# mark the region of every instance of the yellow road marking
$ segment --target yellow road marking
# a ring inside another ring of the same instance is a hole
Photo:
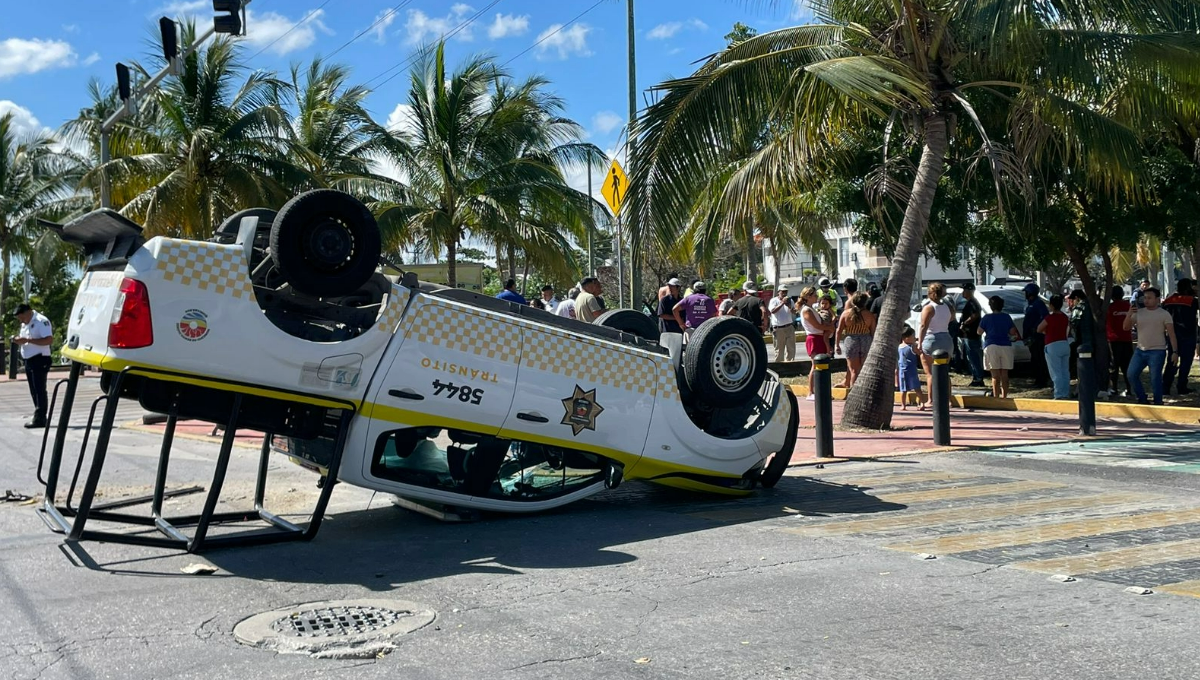
[[[1191,580],[1177,583],[1163,585],[1154,587],[1155,591],[1194,597],[1200,597],[1200,580]]]
[[[1194,559],[1200,552],[1200,539],[1187,539],[1066,557],[1014,563],[1012,566],[1027,570],[1052,573],[1083,574],[1133,568],[1189,559]]]
[[[877,498],[882,501],[901,504],[972,498],[993,495],[1000,495],[1062,487],[1063,485],[1054,483],[1031,481],[1016,481],[1009,482],[945,488],[921,491],[873,494]]]
[[[1010,530],[962,534],[948,537],[934,538],[889,545],[888,548],[913,552],[928,552],[940,554],[948,554],[1051,541],[1173,525],[1200,521],[1200,507],[1191,509],[1151,512],[1122,517],[1103,517]]]
[[[966,508],[955,508],[913,513],[889,513],[882,516],[846,521],[837,521],[815,526],[789,529],[788,532],[812,536],[828,536],[878,532],[946,524],[971,522],[1038,513],[1089,508],[1099,509],[1106,505],[1117,506],[1121,504],[1152,500],[1154,496],[1130,493],[1111,493],[1083,497],[1042,499]],[[1119,511],[1120,507],[1112,507],[1112,511]]]

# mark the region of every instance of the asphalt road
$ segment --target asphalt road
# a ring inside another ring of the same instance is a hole
[[[0,677],[9,678],[810,678],[826,680],[965,678],[1117,680],[1200,677],[1195,632],[1200,621],[1200,475],[1136,463],[1194,449],[1197,440],[1173,439],[1160,448],[1090,450],[1076,462],[1069,451],[945,454],[794,469],[776,488],[739,501],[684,494],[631,483],[558,512],[528,517],[495,517],[471,524],[445,524],[395,508],[384,498],[340,485],[322,532],[314,542],[220,551],[197,556],[123,545],[86,543],[69,548],[25,505],[0,502]],[[339,660],[270,652],[241,645],[231,634],[236,623],[256,613],[334,598],[382,598],[414,602],[437,613],[434,623],[395,640],[396,648],[378,658]],[[34,494],[38,437],[17,427],[26,395],[22,384],[0,386],[0,488]],[[103,485],[106,499],[144,492],[150,483],[156,441],[144,432],[121,431]],[[274,462],[271,502],[298,513],[315,495],[314,476],[284,461]],[[172,484],[207,483],[216,441],[182,440],[172,468]],[[247,505],[255,451],[238,449],[226,495],[230,506]],[[217,567],[213,575],[185,575],[179,569],[195,562]],[[1094,464],[1097,456],[1125,457],[1131,464]],[[1048,580],[1057,573],[1075,575],[1074,583]],[[1153,589],[1147,596],[1124,591],[1134,585]],[[182,512],[195,496],[174,503]]]

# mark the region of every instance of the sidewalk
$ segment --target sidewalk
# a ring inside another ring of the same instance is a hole
[[[1078,438],[1078,419],[1072,416],[1006,411],[971,411],[956,408],[950,411],[952,448],[986,447],[1022,442],[1066,441]],[[893,430],[878,432],[855,432],[834,430],[834,453],[838,458],[866,458],[944,449],[933,442],[932,413],[912,410],[905,412],[895,410],[892,420]],[[1099,419],[1097,425],[1098,437],[1153,435],[1171,432],[1196,432],[1200,428],[1164,423],[1142,423],[1127,419]],[[800,396],[801,424],[794,461],[814,460],[814,404]],[[836,427],[841,420],[845,402],[833,401],[833,419]]]

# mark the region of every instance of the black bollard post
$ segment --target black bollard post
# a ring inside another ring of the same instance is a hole
[[[10,380],[15,380],[17,376],[18,368],[19,346],[12,340],[9,347],[8,378]]]
[[[815,434],[816,458],[830,458],[834,456],[832,394],[830,367],[830,356],[825,353],[812,357],[812,370],[816,372],[814,381],[815,421]]]
[[[1077,378],[1079,421],[1079,431],[1081,435],[1096,435],[1097,431],[1096,420],[1096,407],[1095,402],[1097,390],[1093,355],[1090,347],[1080,347],[1077,362]]]
[[[938,350],[933,353],[932,386],[930,386],[933,409],[932,417],[933,421],[934,443],[940,446],[951,446],[951,433],[949,409],[950,403],[950,354],[943,350]]]

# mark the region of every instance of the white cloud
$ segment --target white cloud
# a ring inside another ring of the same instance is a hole
[[[261,48],[270,45],[269,51],[281,55],[307,48],[315,42],[317,29],[326,34],[334,33],[321,20],[325,13],[323,9],[317,9],[308,12],[298,20],[293,20],[277,13],[268,11],[258,14],[247,8],[246,29],[247,35],[242,39],[248,44]]]
[[[497,39],[507,37],[513,37],[523,35],[528,31],[529,23],[529,15],[506,15],[497,13],[494,21],[488,29],[488,36],[493,39]]]
[[[83,60],[82,65],[85,66],[89,66],[99,61],[101,57],[98,52],[92,52],[88,57]]]
[[[77,56],[70,44],[64,41],[33,39],[10,38],[0,42],[0,80],[17,75],[36,73],[47,69],[73,66],[76,62]]]
[[[187,15],[192,15],[203,10],[211,11],[212,4],[210,0],[175,0],[155,9],[151,14],[153,16],[166,16],[172,18],[178,18]]]
[[[587,43],[587,35],[593,30],[589,25],[580,23],[563,30],[562,24],[553,24],[539,35],[538,57],[543,59],[555,56],[560,60],[564,60],[572,56],[588,56],[592,54]]]
[[[654,40],[666,40],[673,37],[686,28],[687,29],[702,32],[707,31],[708,25],[699,19],[693,18],[686,21],[677,21],[660,24],[651,29],[647,34],[647,39]]]
[[[80,30],[77,24],[66,24],[61,27],[64,32],[69,33],[76,33]]]
[[[624,125],[625,118],[614,112],[605,110],[597,113],[592,120],[592,127],[601,134],[607,134]]]
[[[411,133],[416,130],[416,123],[413,113],[413,107],[405,103],[399,103],[389,115],[386,122],[386,129],[394,131],[401,131]]]
[[[377,15],[372,30],[376,37],[376,41],[382,44],[385,40],[386,30],[395,20],[398,13],[395,8],[388,8]]]
[[[471,6],[461,3],[457,3],[452,6],[449,14],[443,17],[431,17],[420,10],[408,10],[405,28],[407,33],[406,44],[413,45],[436,41],[452,31],[456,31],[454,38],[461,41],[470,42],[474,37],[470,24],[465,24],[467,17],[473,10]]]
[[[0,100],[0,118],[11,113],[13,117],[10,124],[17,137],[22,137],[29,134],[42,133],[48,135],[52,134],[52,130],[42,125],[29,109],[18,105],[10,100]]]

